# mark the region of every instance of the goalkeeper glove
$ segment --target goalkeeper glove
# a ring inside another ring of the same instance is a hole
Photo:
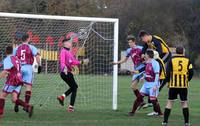
[[[38,66],[38,74],[40,74],[42,70],[42,66]]]
[[[65,66],[63,70],[63,71],[65,74],[66,76],[68,73],[68,68]]]
[[[89,59],[87,58],[88,59],[83,59],[81,62],[81,64],[86,65],[89,63]]]

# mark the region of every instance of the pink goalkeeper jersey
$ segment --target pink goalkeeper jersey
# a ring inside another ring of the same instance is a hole
[[[61,72],[63,72],[65,67],[67,67],[68,72],[71,72],[72,71],[72,67],[80,64],[80,61],[78,61],[70,50],[66,48],[62,48],[60,52],[60,56],[59,54],[60,58],[59,56],[60,62],[60,66]]]
[[[7,56],[4,60],[4,70],[5,70],[9,73],[8,75],[5,83],[12,86],[22,85],[23,83],[22,78],[21,67],[19,59],[15,56],[11,55],[13,56]]]

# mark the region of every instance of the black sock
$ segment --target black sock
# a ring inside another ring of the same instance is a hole
[[[165,108],[164,115],[164,121],[162,122],[167,123],[168,123],[168,119],[171,111],[171,109]]]
[[[189,109],[187,108],[183,108],[183,114],[185,123],[189,123]]]
[[[150,97],[148,97],[148,103],[152,103],[150,99]]]

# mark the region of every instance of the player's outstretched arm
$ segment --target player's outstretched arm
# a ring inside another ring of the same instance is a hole
[[[121,64],[126,62],[128,59],[128,57],[125,57],[120,60],[121,61],[115,62],[110,62],[114,65]]]

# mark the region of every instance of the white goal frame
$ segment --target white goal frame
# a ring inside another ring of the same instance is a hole
[[[119,19],[115,18],[108,18],[90,17],[83,17],[67,16],[63,16],[45,15],[29,14],[11,13],[0,12],[0,17],[5,17],[22,18],[28,18],[41,19],[45,19],[62,20],[66,20],[83,21],[100,22],[110,22],[114,23],[114,54],[113,61],[116,62],[118,61],[118,37],[119,23]],[[117,110],[117,99],[118,81],[118,69],[117,65],[114,65],[113,68],[113,80],[112,103],[112,108],[113,110]]]

